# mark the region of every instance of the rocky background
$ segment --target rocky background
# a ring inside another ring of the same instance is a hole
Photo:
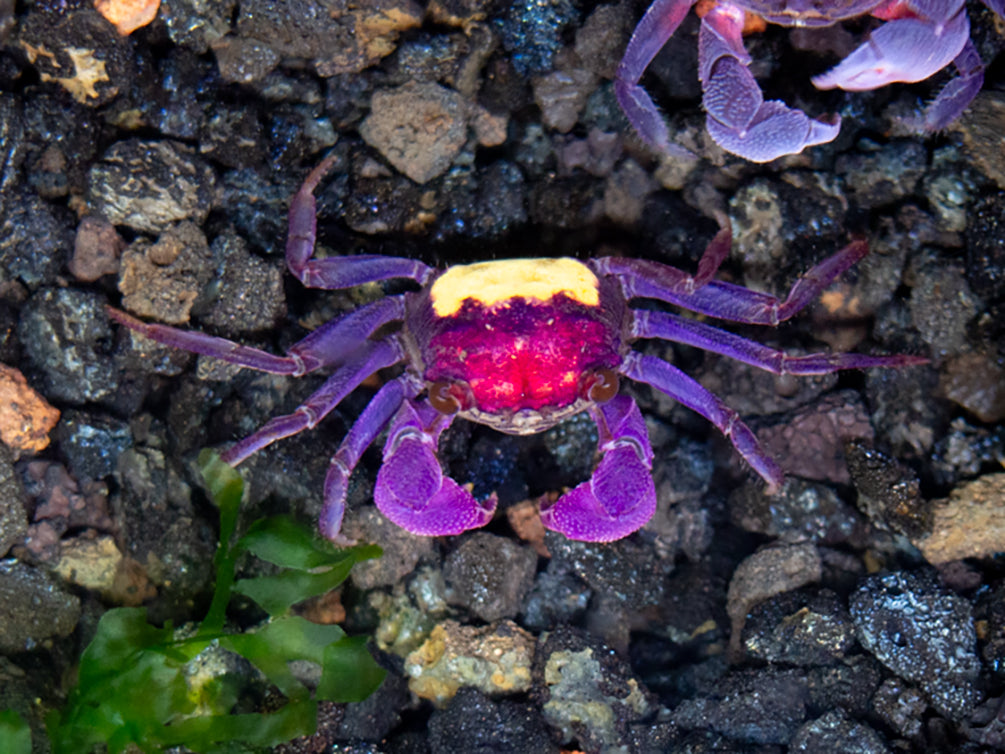
[[[786,752],[985,752],[1005,749],[1005,570],[997,556],[1005,542],[1005,23],[971,2],[972,36],[988,67],[984,92],[951,131],[923,140],[898,126],[946,80],[865,93],[818,92],[808,83],[871,26],[867,20],[812,34],[771,28],[747,41],[765,91],[815,115],[840,111],[845,125],[836,142],[762,167],[723,154],[704,134],[696,69],[696,18],[686,21],[644,81],[667,111],[675,141],[695,156],[661,159],[636,140],[614,101],[610,79],[644,2],[440,0],[169,0],[0,2],[0,555],[0,708],[14,707],[38,728],[46,710],[61,703],[72,669],[105,608],[145,604],[155,622],[201,618],[209,592],[217,521],[192,464],[199,448],[225,445],[296,406],[324,377],[293,380],[243,371],[152,344],[109,322],[104,305],[279,352],[328,319],[403,286],[396,283],[341,292],[307,291],[283,270],[287,200],[320,156],[334,150],[338,165],[319,191],[320,254],[398,254],[441,265],[515,256],[632,254],[692,270],[725,211],[736,238],[722,277],[782,296],[799,274],[855,237],[868,239],[873,253],[794,322],[774,331],[750,327],[738,331],[796,354],[826,348],[926,355],[930,366],[806,379],[779,378],[691,349],[652,341],[638,346],[684,368],[743,414],[791,478],[779,497],[769,498],[713,427],[645,387],[626,386],[643,407],[655,448],[659,511],[647,528],[624,541],[597,547],[542,532],[535,501],[587,477],[596,439],[583,416],[536,437],[513,438],[461,423],[442,441],[442,461],[479,494],[498,493],[504,513],[485,531],[436,540],[412,536],[383,521],[369,499],[380,453],[371,450],[354,479],[346,530],[384,547],[384,558],[357,568],[344,591],[305,608],[310,615],[368,635],[391,676],[364,704],[330,707],[316,738],[290,743],[283,751],[422,752]],[[315,431],[278,443],[246,462],[247,520],[272,511],[315,516],[329,457],[375,388],[360,389]]]

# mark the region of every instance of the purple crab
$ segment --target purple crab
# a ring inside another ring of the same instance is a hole
[[[748,66],[751,60],[741,40],[746,14],[756,14],[769,23],[795,27],[823,27],[868,14],[886,21],[864,43],[833,69],[811,79],[819,89],[870,90],[896,82],[919,83],[952,63],[957,73],[911,126],[921,133],[943,129],[961,114],[983,85],[983,64],[969,36],[970,28],[964,0],[720,0],[701,20],[698,63],[708,132],[723,149],[754,162],[764,162],[833,140],[841,129],[839,115],[825,120],[813,119],[779,101],[766,101]],[[622,108],[642,139],[660,151],[675,152],[665,122],[639,81],[649,64],[675,31],[696,0],[655,0],[635,29],[615,77],[615,92]],[[987,7],[1005,19],[1005,0],[982,0]]]
[[[400,364],[404,369],[380,388],[341,442],[327,473],[319,525],[323,536],[340,543],[348,480],[366,448],[386,429],[387,435],[374,493],[375,504],[392,522],[419,535],[454,535],[490,522],[497,499],[476,500],[469,488],[446,476],[436,456],[439,437],[458,416],[512,434],[538,433],[584,410],[597,424],[599,461],[592,477],[540,509],[544,525],[573,539],[604,542],[622,538],[644,526],[657,508],[651,471],[653,455],[643,418],[633,399],[618,393],[619,376],[646,383],[703,415],[726,435],[743,458],[774,489],[784,476],[737,413],[673,365],[630,348],[635,339],[659,338],[712,351],[778,374],[815,375],[845,369],[906,366],[926,362],[921,357],[822,353],[794,357],[698,321],[665,312],[630,308],[632,299],[652,299],[678,305],[700,314],[741,323],[776,325],[802,309],[833,280],[867,253],[866,243],[854,242],[808,271],[783,300],[712,278],[732,244],[729,229],[720,231],[705,250],[694,276],[656,262],[610,257],[579,261],[570,258],[500,260],[436,270],[412,259],[370,255],[314,259],[316,229],[314,190],[334,162],[331,156],[312,171],[291,203],[286,258],[289,269],[305,286],[332,290],[395,278],[412,279],[419,290],[381,299],[321,326],[281,356],[205,334],[142,321],[110,308],[113,320],[155,341],[265,372],[297,376],[322,369],[333,370],[322,386],[291,414],[276,417],[222,454],[232,466],[273,442],[315,426],[372,373]]]

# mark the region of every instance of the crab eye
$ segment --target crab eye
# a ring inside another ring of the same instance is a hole
[[[461,383],[447,381],[438,381],[428,385],[428,397],[430,405],[439,412],[449,415],[461,410],[467,402],[464,387]]]
[[[582,397],[596,403],[603,403],[609,401],[619,392],[619,381],[617,373],[613,370],[608,368],[600,368],[585,376],[582,385],[581,393]]]

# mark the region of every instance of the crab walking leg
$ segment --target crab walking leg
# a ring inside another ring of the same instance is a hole
[[[801,356],[792,356],[723,330],[669,313],[638,310],[633,310],[632,336],[643,338],[657,338],[685,344],[716,353],[773,373],[805,376],[826,374],[841,370],[879,367],[896,368],[927,363],[928,359],[908,355],[874,356],[852,353],[820,353]]]
[[[120,310],[106,306],[107,314],[118,323],[156,342],[176,348],[220,359],[229,363],[270,373],[298,376],[344,360],[345,356],[365,344],[367,338],[387,323],[402,319],[404,312],[404,301],[400,297],[380,300],[355,311],[337,320],[330,321],[291,347],[286,356],[279,356],[223,338],[155,323],[145,323]]]
[[[424,402],[406,400],[395,417],[383,452],[383,464],[378,474],[373,497],[378,509],[394,523],[413,533],[428,536],[459,534],[466,530],[483,526],[492,519],[497,503],[495,495],[482,502],[477,501],[470,491],[443,473],[436,454],[439,436],[452,422],[454,415],[443,415]]]
[[[324,485],[324,500],[319,519],[319,528],[323,536],[336,543],[345,545],[352,544],[340,532],[345,510],[348,482],[364,451],[386,427],[405,400],[413,398],[421,390],[421,384],[416,384],[416,378],[407,373],[384,385],[372,399],[345,436],[331,463]]]
[[[621,107],[630,122],[644,141],[662,152],[684,152],[681,148],[670,143],[667,125],[652,99],[639,83],[645,70],[676,30],[692,6],[694,0],[656,0],[649,8],[633,33],[616,73],[614,85],[615,94]]]
[[[922,122],[919,129],[929,133],[945,129],[951,123],[960,116],[982,88],[984,80],[983,63],[972,42],[968,39],[962,51],[953,61],[958,75],[946,84],[933,101],[925,108]]]
[[[737,413],[690,377],[666,362],[654,357],[630,351],[623,362],[623,374],[627,377],[650,385],[705,417],[727,437],[739,453],[768,484],[769,495],[775,493],[783,482],[783,473],[774,461],[767,455],[754,434],[742,421]]]
[[[617,395],[608,402],[589,409],[598,426],[599,448],[602,458],[590,479],[567,492],[552,504],[541,508],[541,520],[545,527],[561,533],[573,540],[607,542],[623,538],[645,525],[652,517],[656,508],[656,494],[651,472],[653,456],[645,423],[634,400],[624,395]]]
[[[741,36],[745,11],[729,4],[719,4],[707,13],[702,21],[699,37],[699,74],[703,87],[703,104],[707,112],[707,131],[724,150],[754,162],[767,162],[784,155],[800,153],[804,148],[832,141],[840,132],[840,117],[835,116],[831,124],[815,120],[779,101],[764,101],[760,88],[748,68],[750,58],[744,48]]]
[[[289,270],[307,287],[333,290],[353,287],[364,283],[396,278],[410,278],[423,284],[434,271],[417,260],[373,255],[313,259],[316,239],[316,202],[313,191],[338,160],[334,152],[315,167],[291,201],[289,212],[289,227],[286,248],[286,259]]]
[[[793,285],[784,301],[772,295],[750,290],[744,287],[715,280],[688,294],[683,294],[671,284],[666,284],[660,279],[629,273],[619,273],[620,281],[627,298],[652,298],[674,304],[686,309],[720,319],[748,324],[776,325],[790,318],[812,301],[835,279],[869,253],[866,242],[855,241],[809,270]]]
[[[897,82],[911,83],[925,80],[955,60],[969,40],[969,21],[962,0],[894,0],[876,9],[872,15],[890,20],[870,34],[869,39],[829,71],[812,79],[814,85],[821,89],[841,88],[847,91],[866,91]]]
[[[637,297],[653,297],[646,293],[647,285],[653,285],[653,281],[658,281],[659,289],[681,296],[687,296],[710,282],[730,251],[732,238],[730,227],[724,227],[716,235],[706,248],[699,262],[697,274],[692,276],[676,268],[653,261],[619,257],[603,257],[587,262],[598,275],[614,275],[620,278],[626,299]]]
[[[404,348],[396,336],[383,341],[373,343],[359,349],[326,380],[324,384],[291,414],[273,418],[253,434],[238,442],[221,456],[221,460],[235,467],[249,456],[276,441],[313,427],[329,413],[368,376],[383,368],[396,364],[405,358]]]

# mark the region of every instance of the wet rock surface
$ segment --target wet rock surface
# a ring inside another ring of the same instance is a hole
[[[980,752],[1005,751],[1005,586],[998,554],[1005,550],[1005,221],[1003,30],[988,11],[970,12],[974,40],[986,64],[984,89],[957,125],[929,138],[905,136],[890,125],[933,96],[940,82],[845,94],[816,92],[804,78],[850,40],[843,26],[809,37],[779,29],[744,37],[765,90],[815,113],[841,111],[841,140],[771,164],[753,165],[724,154],[705,135],[696,62],[698,19],[690,15],[644,80],[670,124],[672,141],[692,152],[662,159],[638,141],[618,107],[611,78],[645,3],[364,0],[163,1],[154,21],[123,35],[86,0],[0,4],[0,374],[16,369],[32,392],[5,393],[0,471],[0,706],[31,712],[39,732],[104,608],[143,604],[157,624],[195,619],[209,596],[218,515],[206,501],[192,460],[203,446],[226,447],[319,390],[331,370],[297,379],[256,373],[154,344],[108,321],[105,305],[279,354],[330,320],[413,285],[394,280],[333,292],[306,287],[287,272],[283,259],[289,198],[329,149],[338,163],[317,188],[318,258],[381,253],[443,266],[517,256],[623,256],[658,260],[691,272],[723,217],[736,238],[718,279],[784,297],[803,272],[855,239],[867,240],[872,252],[797,316],[776,328],[725,323],[724,328],[795,356],[834,350],[925,355],[927,366],[814,376],[776,375],[680,344],[640,340],[634,348],[670,361],[747,420],[789,477],[773,497],[706,420],[645,386],[621,382],[642,408],[654,449],[657,514],[639,534],[608,544],[572,542],[541,527],[537,503],[587,479],[596,461],[597,430],[585,413],[537,436],[507,436],[458,420],[440,444],[443,467],[478,496],[499,495],[499,514],[484,531],[450,539],[415,536],[394,526],[371,504],[383,437],[376,438],[350,481],[345,533],[383,546],[385,556],[356,568],[338,597],[349,633],[371,633],[392,676],[370,701],[325,710],[315,748],[360,752],[521,751]],[[249,485],[243,525],[268,512],[314,518],[333,451],[392,371],[386,369],[357,389],[312,430],[276,443],[242,463]],[[241,629],[254,623],[236,610],[229,617]]]

